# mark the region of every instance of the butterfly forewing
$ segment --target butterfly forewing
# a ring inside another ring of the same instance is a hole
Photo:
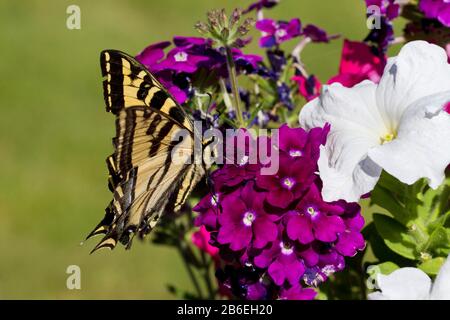
[[[137,232],[141,237],[148,233],[156,224],[161,215],[179,210],[195,185],[205,173],[203,166],[193,163],[194,131],[192,123],[182,108],[151,73],[132,57],[119,51],[108,50],[101,52],[101,66],[104,79],[103,84],[106,109],[116,115],[116,135],[113,139],[114,153],[107,158],[109,173],[109,187],[113,193],[113,198],[106,210],[105,217],[91,233],[88,238],[98,234],[106,234],[93,251],[102,248],[114,248],[119,241],[129,247],[132,238]],[[177,152],[183,154],[185,161],[173,161],[172,154],[175,148]],[[180,136],[184,138],[173,139]]]

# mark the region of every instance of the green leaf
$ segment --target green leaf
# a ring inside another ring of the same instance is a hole
[[[425,249],[425,251],[435,251],[438,249],[445,248],[449,248],[449,239],[447,231],[444,227],[437,227],[431,235]]]
[[[378,268],[379,273],[383,274],[384,275],[388,275],[399,268],[400,267],[396,264],[390,261],[389,261],[382,263],[375,266]]]
[[[391,191],[381,186],[377,186],[371,193],[371,199],[372,203],[377,205],[387,210],[397,220],[403,224],[406,225],[409,220],[408,213],[404,207],[397,199]]]
[[[428,260],[419,265],[418,268],[420,269],[429,275],[437,275],[441,267],[445,261],[445,258],[441,257],[439,257],[429,260]]]
[[[394,219],[388,216],[380,214],[374,214],[373,217],[376,228],[378,232],[383,239],[385,243],[391,250],[400,255],[404,257],[412,260],[416,260],[416,247],[417,245],[413,237],[408,233],[408,229],[400,223]]]

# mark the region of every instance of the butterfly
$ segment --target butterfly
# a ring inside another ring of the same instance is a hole
[[[103,81],[104,98],[107,110],[116,116],[116,135],[113,139],[114,153],[106,159],[109,172],[109,187],[114,197],[105,210],[105,216],[89,235],[87,239],[100,234],[104,234],[103,238],[91,252],[104,248],[113,249],[119,241],[129,249],[136,233],[141,239],[153,229],[162,215],[179,211],[195,186],[203,177],[209,168],[202,155],[202,161],[193,161],[195,146],[194,139],[201,139],[204,154],[211,154],[211,140],[204,141],[186,112],[156,78],[140,63],[128,54],[115,50],[106,50],[101,52],[100,58]],[[181,154],[178,160],[174,162],[174,154]]]

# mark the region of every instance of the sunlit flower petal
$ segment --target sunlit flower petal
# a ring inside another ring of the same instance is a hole
[[[422,271],[418,269],[409,267],[399,269],[386,276],[387,275],[377,274],[377,284],[381,292],[372,293],[368,295],[368,298],[372,300],[423,300],[428,298],[431,286],[431,279]]]

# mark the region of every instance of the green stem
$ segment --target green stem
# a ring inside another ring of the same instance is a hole
[[[185,267],[192,282],[199,298],[199,299],[203,299],[203,295],[199,284],[193,271],[187,260],[182,247],[180,246],[182,245],[178,245],[177,248],[181,256],[184,263]]]
[[[201,251],[201,257],[203,265],[203,276],[205,281],[209,296],[208,298],[212,300],[213,299],[215,298],[215,292],[212,285],[210,277],[210,273],[209,270],[210,270],[208,261],[206,257],[206,255],[204,251]]]
[[[241,128],[245,127],[245,123],[243,117],[241,106],[240,99],[237,82],[237,77],[235,64],[233,59],[232,52],[230,47],[226,47],[226,53],[227,67],[230,81],[231,85],[231,90],[233,95],[234,101],[234,106],[237,117],[238,122],[238,126]]]

